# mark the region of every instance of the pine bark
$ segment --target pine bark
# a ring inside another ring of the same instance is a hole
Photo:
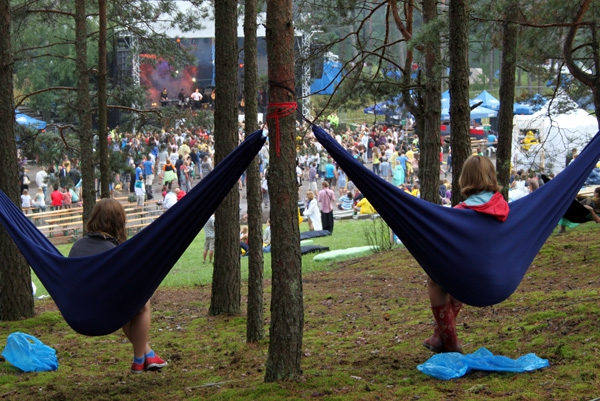
[[[449,5],[449,50],[450,70],[449,81],[450,103],[450,118],[452,133],[450,142],[452,151],[452,166],[447,166],[448,168],[452,167],[452,203],[457,205],[462,199],[460,192],[459,179],[463,164],[470,154],[470,138],[469,134],[470,122],[469,87],[469,71],[468,54],[469,50],[468,29],[469,24],[468,15],[468,0],[452,0]]]
[[[75,106],[79,121],[79,129],[82,183],[83,215],[83,224],[85,233],[85,226],[91,215],[92,210],[96,202],[94,183],[94,172],[92,118],[91,104],[89,86],[89,69],[87,63],[87,27],[86,2],[83,0],[76,0],[75,5],[76,51],[77,95],[77,105]]]
[[[262,226],[263,220],[261,200],[261,180],[257,156],[247,170],[247,184],[246,191],[248,210],[249,240],[248,308],[247,313],[247,329],[246,338],[247,342],[256,342],[265,338],[265,334],[263,318],[264,314],[263,289],[264,269],[264,259],[262,249]],[[256,30],[257,26],[257,13],[256,0],[246,0],[244,4],[245,13],[244,20],[244,75],[245,123],[245,134],[248,135],[255,131],[258,127],[257,115],[258,111],[258,81],[257,44]]]
[[[18,177],[17,152],[14,129],[15,122],[13,92],[13,60],[11,42],[11,22],[10,2],[6,0],[0,0],[0,52],[0,140],[2,144],[0,148],[0,158],[3,162],[0,171],[0,189],[16,204],[20,206],[20,199]],[[0,223],[0,321],[6,321],[32,317],[34,313],[34,306],[32,293],[30,268],[27,263],[2,225]]]
[[[297,378],[301,373],[301,360],[304,317],[303,296],[297,201],[298,196],[295,172],[296,149],[295,140],[295,112],[279,119],[279,142],[277,138],[277,123],[272,114],[288,107],[277,108],[276,104],[295,102],[294,73],[294,32],[291,0],[267,0],[267,45],[269,80],[269,111],[268,120],[270,143],[269,193],[272,205],[276,205],[271,216],[272,244],[272,290],[270,339],[265,378],[266,382]]]
[[[515,96],[515,80],[518,37],[518,26],[515,22],[519,15],[519,5],[517,0],[508,0],[505,11],[502,26],[502,60],[500,80],[500,90],[499,94],[500,106],[498,124],[498,135],[497,158],[496,165],[499,183],[502,187],[503,196],[508,199],[508,194],[511,164],[512,141],[513,127],[513,107]]]
[[[424,107],[422,131],[419,131],[420,145],[419,175],[421,180],[421,195],[423,199],[433,203],[440,203],[438,187],[440,168],[440,162],[439,158],[440,152],[441,90],[441,80],[440,67],[441,55],[439,35],[431,31],[431,35],[427,37],[423,52],[424,62],[423,103]],[[425,24],[432,23],[437,17],[437,0],[422,0],[423,20]]]
[[[217,34],[215,40],[215,66],[216,100],[214,116],[215,126],[215,163],[221,162],[237,145],[239,140],[237,115],[238,71],[237,16],[237,0],[219,0],[215,5],[215,26]],[[215,251],[211,301],[209,315],[232,314],[239,314],[241,310],[241,284],[239,226],[239,201],[240,197],[237,184],[235,185],[215,213]]]
[[[99,149],[100,181],[101,186],[100,190],[102,199],[110,196],[109,187],[110,177],[108,151],[107,127],[108,123],[107,90],[107,4],[106,0],[98,0],[99,10],[99,14],[98,63],[98,125]]]

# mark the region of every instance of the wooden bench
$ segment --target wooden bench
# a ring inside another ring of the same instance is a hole
[[[77,222],[82,223],[82,217],[81,213],[76,215],[72,215],[63,217],[53,217],[46,219],[47,223],[50,224],[58,224],[75,223]]]
[[[49,238],[53,238],[54,236],[54,229],[57,228],[61,227],[61,225],[55,224],[51,225],[47,225],[37,227],[43,235],[44,235]]]
[[[333,216],[335,220],[339,220],[352,219],[354,212],[353,210],[339,210],[335,211],[334,209],[333,214]]]
[[[142,223],[129,226],[126,227],[128,236],[131,236],[140,231],[144,228],[148,226],[152,222],[148,222],[146,223]]]
[[[46,224],[49,219],[64,217],[75,215],[81,215],[83,208],[73,208],[69,209],[54,210],[42,212],[34,213],[27,215],[33,223],[37,225],[38,223],[43,222],[42,224]]]

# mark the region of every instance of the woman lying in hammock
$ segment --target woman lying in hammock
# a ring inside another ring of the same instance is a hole
[[[75,242],[68,257],[78,257],[96,254],[112,249],[127,239],[126,228],[126,213],[121,203],[111,198],[107,198],[99,200],[93,209],[91,217],[86,226],[87,235]],[[122,327],[124,333],[133,346],[134,356],[131,368],[131,373],[140,373],[147,371],[158,370],[166,366],[167,362],[161,359],[150,347],[148,342],[151,319],[151,309],[149,300],[136,315]]]
[[[459,180],[462,195],[466,197],[465,201],[455,206],[456,208],[471,209],[481,213],[488,214],[503,222],[508,218],[509,207],[502,195],[498,192],[500,188],[497,182],[496,173],[494,166],[490,159],[482,156],[475,155],[469,157],[465,162]],[[462,304],[445,291],[442,287],[429,278],[428,283],[428,290],[432,311],[437,325],[432,336],[424,341],[423,345],[435,353],[446,352],[457,352],[462,353],[462,348],[457,338],[456,325],[456,318],[460,311]]]

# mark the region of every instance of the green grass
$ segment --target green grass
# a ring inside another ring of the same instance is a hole
[[[209,285],[212,281],[212,264],[202,264],[205,233],[201,231],[186,251],[174,266],[164,280],[160,287],[191,287],[199,285]],[[374,223],[370,220],[343,220],[335,221],[334,230],[335,235],[313,239],[314,244],[328,247],[332,250],[369,245],[364,234],[364,230]],[[328,268],[331,262],[323,262],[313,261],[314,254],[309,254],[302,257],[303,272],[321,271]],[[36,297],[49,294],[32,270],[32,279],[37,288]],[[264,253],[264,272],[265,278],[271,278],[271,253]],[[243,281],[248,279],[248,258],[244,256],[241,260],[241,272]],[[72,243],[56,246],[63,255],[68,255]],[[303,223],[300,227],[301,232],[308,230],[307,224]]]

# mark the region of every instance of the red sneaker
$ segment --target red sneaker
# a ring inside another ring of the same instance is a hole
[[[139,374],[144,372],[145,370],[145,364],[143,363],[139,364],[134,362],[131,367],[131,373],[135,374]]]
[[[146,357],[145,362],[145,370],[148,371],[154,371],[159,370],[164,367],[168,365],[168,363],[160,358],[156,353],[154,357]]]

